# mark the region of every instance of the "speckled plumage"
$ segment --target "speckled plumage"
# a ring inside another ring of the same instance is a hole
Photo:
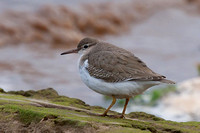
[[[131,81],[135,80],[140,81],[162,81],[162,80],[166,82],[165,77],[165,76],[156,73],[149,69],[146,64],[133,54],[130,52],[124,49],[120,48],[108,43],[102,42],[96,40],[96,41],[92,44],[97,46],[93,47],[92,47],[90,51],[86,54],[82,56],[81,61],[82,62],[84,62],[87,58],[89,66],[86,68],[91,76],[100,79],[104,80],[106,82],[116,82]],[[80,44],[79,47],[81,46]]]

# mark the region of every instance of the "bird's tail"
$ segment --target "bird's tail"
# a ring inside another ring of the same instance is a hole
[[[175,82],[170,80],[165,79],[161,79],[163,80],[160,80],[160,82],[168,84],[175,84]]]

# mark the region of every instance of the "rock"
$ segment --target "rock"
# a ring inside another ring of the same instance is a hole
[[[84,102],[78,99],[63,96],[59,96],[55,90],[51,88],[47,89],[36,91],[31,91],[3,92],[5,93],[0,92],[0,131],[5,132],[45,132],[66,132],[79,133],[107,132],[111,133],[132,132],[143,133],[154,132],[152,133],[161,132],[173,132],[180,133],[189,132],[198,133],[200,130],[199,126],[200,122],[183,122],[179,123],[165,120],[156,116],[142,112],[133,112],[126,115],[126,119],[116,118],[110,117],[114,115],[119,115],[119,113],[110,110],[108,117],[102,117],[98,115],[106,110],[102,107],[90,106]],[[44,94],[48,96],[46,98]]]
[[[38,90],[40,91],[35,91],[31,90],[27,91],[19,90],[21,91],[10,91],[6,93],[11,94],[21,95],[27,97],[38,97],[42,99],[59,97],[58,96],[58,94],[54,89],[50,88],[46,88],[48,89]]]

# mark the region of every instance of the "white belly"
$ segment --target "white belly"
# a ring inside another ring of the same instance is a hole
[[[86,85],[91,89],[101,94],[110,96],[114,96],[117,98],[126,98],[134,96],[140,94],[150,87],[151,87],[160,83],[161,82],[149,81],[126,81],[114,83],[109,83],[104,81],[100,79],[97,79],[89,75],[89,74],[85,67],[89,66],[88,65],[88,61],[86,60],[83,65],[84,66],[79,66],[79,69],[81,78]]]

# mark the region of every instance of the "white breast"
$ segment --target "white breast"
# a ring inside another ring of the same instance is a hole
[[[80,65],[79,68],[81,78],[86,85],[91,89],[101,94],[111,96],[116,96],[116,98],[126,98],[134,96],[140,94],[150,87],[155,85],[159,84],[159,82],[151,81],[131,81],[126,81],[114,83],[109,83],[104,81],[100,79],[97,79],[89,75],[88,71],[85,69],[87,68],[89,64],[88,65],[88,60],[86,60],[81,67]]]

